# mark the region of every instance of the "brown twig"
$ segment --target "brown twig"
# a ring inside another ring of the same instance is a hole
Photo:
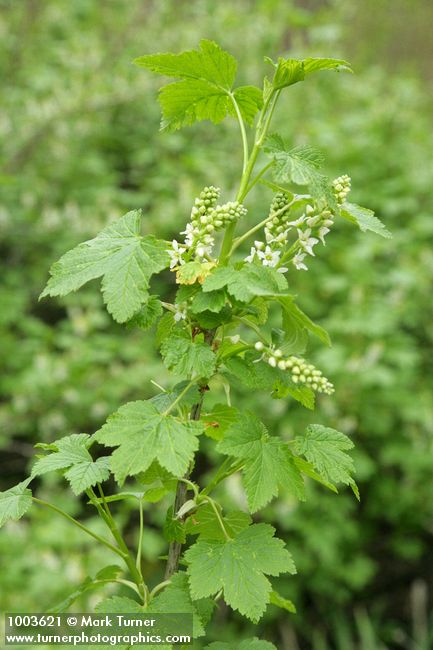
[[[165,580],[170,579],[173,574],[178,570],[180,558],[182,550],[182,543],[174,541],[169,544],[168,556],[165,574]],[[187,500],[187,493],[188,485],[183,481],[178,481],[177,486],[174,505],[174,513],[177,513]],[[207,384],[200,386],[200,398],[198,402],[192,406],[190,414],[190,420],[195,421],[199,421],[205,393],[208,389]],[[211,346],[215,335],[215,330],[205,330],[205,342]],[[191,471],[188,471],[184,478],[189,478]]]

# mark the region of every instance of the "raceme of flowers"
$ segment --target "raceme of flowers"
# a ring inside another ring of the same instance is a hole
[[[235,201],[220,206],[216,204],[221,191],[217,188],[212,186],[204,188],[196,199],[192,209],[190,221],[186,226],[185,230],[180,233],[186,236],[183,243],[173,240],[168,251],[171,260],[169,268],[174,269],[194,259],[203,262],[210,259],[215,242],[214,234],[226,228],[230,223],[238,220],[246,214],[247,210],[243,205]]]
[[[350,191],[351,187],[351,178],[347,175],[342,175],[334,180],[332,183],[335,196],[339,205],[342,205],[345,201]]]
[[[256,350],[263,353],[261,359],[266,362],[272,367],[290,371],[292,381],[296,384],[304,384],[319,393],[332,394],[335,390],[333,385],[314,365],[310,364],[303,359],[295,356],[289,356],[285,358],[281,350],[277,349],[267,348],[260,340],[253,345]]]
[[[265,266],[276,267],[277,271],[284,273],[289,269],[283,264],[291,262],[297,270],[309,270],[305,260],[308,255],[315,257],[314,248],[320,241],[325,246],[325,238],[333,224],[333,211],[327,206],[320,206],[314,201],[306,205],[304,212],[298,219],[290,220],[289,214],[291,202],[286,194],[279,192],[275,196],[271,204],[269,218],[264,228],[265,241],[256,241],[245,261],[250,262],[256,259]],[[351,181],[350,176],[344,175],[332,181],[332,188],[338,205],[342,205],[350,191]],[[290,249],[286,251],[290,232],[296,228],[297,237]]]

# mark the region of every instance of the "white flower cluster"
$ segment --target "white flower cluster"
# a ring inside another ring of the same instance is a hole
[[[230,202],[221,206],[215,206],[220,193],[219,188],[211,187],[205,187],[195,201],[191,214],[191,218],[185,229],[180,233],[186,236],[183,244],[174,239],[168,252],[171,258],[170,269],[182,265],[194,257],[204,262],[211,255],[215,241],[214,233],[227,227],[229,223],[237,220],[246,214],[246,208],[237,202]]]
[[[298,237],[297,241],[298,245],[298,249],[291,261],[297,270],[309,270],[304,261],[307,255],[315,256],[313,249],[320,241],[325,245],[325,236],[330,232],[330,228],[333,224],[333,217],[332,212],[328,208],[320,209],[316,206],[308,204],[305,209],[304,214],[300,217],[297,230]]]
[[[257,351],[263,351],[262,359],[268,363],[272,367],[290,371],[292,381],[296,384],[300,383],[306,385],[319,393],[332,394],[335,390],[333,385],[327,378],[323,376],[322,372],[301,358],[294,356],[283,358],[282,350],[265,348],[267,347],[259,340],[254,346]]]
[[[345,200],[351,189],[351,178],[347,175],[342,175],[334,180],[332,183],[335,196],[339,205],[342,205],[345,201]]]
[[[333,224],[333,211],[321,201],[316,202],[312,199],[305,207],[304,213],[295,220],[290,220],[289,211],[289,199],[282,191],[275,195],[270,208],[269,217],[264,229],[264,241],[256,241],[244,261],[251,262],[257,260],[265,266],[276,267],[279,272],[284,273],[289,270],[280,263],[290,260],[297,270],[309,270],[305,260],[308,255],[315,257],[314,248],[320,241],[325,246],[325,238]],[[347,175],[343,175],[332,181],[332,188],[338,204],[342,206],[351,188],[351,178]],[[289,255],[284,257],[284,250],[287,249],[289,232],[296,227],[297,233],[297,238],[289,251],[294,251],[293,256]]]
[[[288,198],[286,194],[279,192],[275,196],[271,204],[269,217],[271,217],[264,228],[265,242],[261,241],[255,241],[249,255],[244,260],[251,263],[256,257],[264,266],[275,267],[279,264],[283,248],[286,246],[289,232],[296,223],[288,221],[288,209],[285,213],[281,211],[288,205]],[[287,272],[287,268],[281,267],[276,270],[282,273]]]

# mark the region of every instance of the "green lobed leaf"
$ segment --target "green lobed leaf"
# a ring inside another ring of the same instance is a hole
[[[295,455],[294,459],[296,465],[301,472],[306,476],[326,487],[333,492],[337,494],[338,492],[337,488],[333,484],[326,481],[316,472],[312,464],[305,460],[305,459]]]
[[[263,93],[260,88],[253,86],[243,86],[235,89],[233,93],[235,99],[237,103],[243,118],[249,125],[253,124],[255,115],[263,107]],[[233,106],[229,106],[229,113],[236,117],[236,112]]]
[[[209,644],[211,645],[206,646],[205,650],[276,650],[276,647],[272,643],[253,637],[255,638],[247,639],[239,643],[237,642],[216,642]]]
[[[0,492],[0,528],[9,520],[17,521],[28,511],[32,504],[32,492],[27,487],[29,480],[28,479],[3,492]]]
[[[203,432],[203,423],[190,421],[184,422],[170,415],[161,414],[150,401],[137,401],[127,403],[115,413],[109,417],[106,423],[95,435],[95,439],[106,447],[118,447],[111,456],[111,468],[119,484],[122,484],[127,476],[133,476],[147,470],[153,461],[157,460],[161,466],[177,477],[183,476],[187,470],[198,446],[197,436]]]
[[[312,193],[318,198],[326,198],[331,204],[335,203],[335,199],[332,193],[331,187],[328,179],[319,171],[324,159],[322,153],[317,149],[308,145],[299,146],[288,150],[283,140],[278,134],[273,134],[266,139],[266,151],[274,161],[273,172],[274,170],[274,177],[277,183],[287,183],[292,182],[299,185],[309,185]]]
[[[216,357],[208,344],[200,341],[192,341],[182,336],[173,336],[165,339],[162,344],[161,348],[161,352],[164,362],[168,369],[183,377],[189,377],[193,376],[202,377],[210,377],[215,372],[216,362]]]
[[[346,61],[341,59],[330,58],[316,57],[314,58],[310,57],[303,60],[303,64],[305,73],[308,74],[318,71],[327,70],[343,71],[352,72],[351,64]]]
[[[352,72],[350,65],[347,61],[341,59],[327,58],[314,58],[310,57],[302,60],[299,59],[279,57],[277,64],[273,64],[275,68],[274,77],[272,83],[273,88],[277,90],[294,84],[304,80],[307,75],[317,71],[326,70],[347,71]]]
[[[273,134],[267,137],[265,145],[265,151],[273,157],[275,164],[275,180],[278,182],[293,182],[300,185],[307,185],[313,182],[317,176],[318,172],[324,161],[324,155],[317,149],[309,145],[301,145],[288,150],[281,136],[277,134]]]
[[[214,595],[222,589],[226,603],[231,607],[255,622],[262,616],[269,601],[272,588],[266,575],[277,576],[284,572],[295,573],[296,569],[290,554],[284,547],[284,542],[273,537],[275,530],[271,525],[260,523],[244,528],[235,538],[222,541],[199,541],[186,551],[185,558],[188,564],[188,571],[191,594],[194,600]]]
[[[108,479],[110,474],[110,457],[102,457],[95,460],[81,462],[73,465],[65,473],[65,477],[68,481],[74,494],[78,495],[80,494],[89,488]]]
[[[306,331],[310,332],[319,338],[326,345],[331,346],[331,340],[327,331],[322,327],[311,320],[307,314],[305,314],[295,302],[292,296],[286,296],[277,298],[282,307],[282,321],[283,327],[289,335],[289,342],[293,344],[293,336],[298,340],[302,340],[302,332]],[[292,349],[291,353],[301,352],[301,350]],[[300,333],[296,335],[296,330]]]
[[[96,605],[95,610],[97,613],[116,614],[144,614],[144,607],[135,601],[127,597],[112,596],[112,597],[103,600]]]
[[[147,487],[143,493],[141,498],[146,502],[155,503],[159,501],[170,492],[176,492],[177,481],[175,477],[155,461],[154,460],[145,472],[140,473],[137,477],[138,481]]]
[[[243,358],[236,356],[223,361],[229,374],[236,378],[241,384],[250,389],[258,389],[272,391],[278,379],[283,378],[283,372],[277,368],[273,368],[266,363],[255,363],[249,358]]]
[[[231,88],[235,79],[237,68],[237,63],[234,57],[220,48],[215,42],[203,38],[200,42],[200,49],[187,51],[178,54],[168,53],[160,53],[142,56],[135,59],[134,63],[139,66],[144,67],[153,72],[174,78],[204,80],[227,89]]]
[[[305,499],[305,493],[303,479],[295,463],[287,444],[275,436],[270,436],[264,424],[251,412],[240,414],[234,423],[228,428],[222,441],[218,444],[217,449],[223,453],[244,460],[243,479],[249,507],[252,513],[263,507],[274,497],[278,495],[279,486],[283,487],[297,498],[303,500]]]
[[[224,290],[217,290],[219,291],[205,292],[201,291],[195,294],[191,304],[191,311],[194,313],[199,313],[205,311],[209,311],[217,313],[224,307],[226,300],[226,295]]]
[[[344,434],[333,429],[316,424],[313,424],[308,426],[303,436],[297,436],[294,441],[294,446],[297,453],[304,456],[310,462],[321,477],[328,483],[336,483],[341,482],[349,486],[353,480],[352,475],[355,470],[352,458],[345,452],[354,446],[351,440]]]
[[[335,211],[338,212],[338,207],[332,187],[329,178],[320,172],[320,168],[323,162],[323,155],[315,148],[308,145],[299,146],[288,150],[283,139],[277,133],[268,137],[266,144],[266,150],[275,163],[273,167],[275,179],[278,183],[285,183],[292,182],[302,185],[308,185],[312,196],[317,199],[325,200],[328,205]],[[304,200],[305,199],[301,199],[301,204]]]
[[[146,305],[143,306],[127,323],[129,327],[138,327],[143,330],[147,330],[154,325],[161,316],[163,311],[161,303],[157,296],[150,295]]]
[[[225,535],[220,523],[213,508],[208,502],[198,508],[186,521],[185,528],[186,533],[192,535],[199,535],[200,539],[225,541]],[[226,531],[230,536],[234,537],[252,523],[251,517],[246,513],[242,511],[234,511],[224,516],[220,511],[220,517]]]
[[[263,104],[263,95],[261,90],[254,86],[241,86],[232,91],[237,69],[237,63],[234,57],[220,48],[215,42],[203,39],[198,50],[192,50],[176,54],[168,53],[148,55],[137,58],[135,63],[156,73],[182,80],[167,85],[161,89],[159,96],[163,117],[162,128],[174,130],[201,120],[208,119],[216,123],[222,120],[228,115],[237,116],[234,99],[243,118],[248,124],[252,124],[256,114]]]
[[[205,434],[209,437],[219,441],[223,437],[226,430],[236,419],[238,411],[233,407],[223,404],[217,404],[207,413],[202,414],[201,419],[205,425]]]
[[[158,323],[156,331],[155,344],[159,349],[165,339],[173,334],[176,330],[176,321],[174,320],[174,316],[172,312],[166,312],[161,318]],[[182,331],[179,326],[177,329],[180,333]]]
[[[279,57],[273,80],[273,85],[274,89],[278,90],[304,80],[305,76],[303,65],[301,60],[293,59],[290,58],[286,59]]]
[[[225,118],[227,114],[233,110],[233,106],[230,94],[236,75],[237,63],[234,57],[220,48],[214,41],[202,39],[198,50],[191,50],[177,54],[167,53],[148,55],[137,58],[135,63],[154,72],[182,80],[167,85],[161,89],[159,97],[163,115],[162,128],[174,130],[201,120],[208,119],[216,123]],[[252,104],[257,103],[256,95],[244,89],[240,94],[240,107],[246,119],[250,118],[253,108]]]
[[[205,599],[193,602],[190,595],[188,584],[188,578],[185,572],[179,572],[170,577],[170,583],[166,588],[153,598],[149,606],[146,611],[153,613],[184,613],[193,615],[193,633],[194,639],[205,635],[205,626],[214,608],[215,604],[210,599]]]
[[[265,298],[261,297],[257,297],[248,305],[246,310],[247,312],[246,318],[251,321],[257,324],[262,325],[266,323],[268,319],[269,312],[268,305]]]
[[[392,238],[392,234],[379,219],[375,216],[373,211],[364,207],[351,203],[345,202],[340,209],[341,216],[351,222],[359,226],[362,232],[370,231],[385,238]]]
[[[34,477],[42,475],[48,472],[67,468],[75,464],[91,462],[92,458],[88,450],[88,448],[91,443],[91,437],[87,434],[74,434],[64,437],[52,443],[51,448],[54,452],[40,458],[36,462],[32,470],[31,476]]]
[[[165,520],[163,526],[163,535],[165,540],[169,542],[178,542],[182,544],[186,542],[185,527],[183,521],[174,517],[174,510],[173,506],[170,506],[167,511]]]
[[[271,592],[270,599],[270,603],[274,605],[291,613],[296,613],[296,608],[293,602],[281,596],[276,590]]]
[[[159,101],[161,106],[163,118],[161,124],[161,130],[174,131],[183,127],[193,125],[196,121],[209,120],[216,124],[222,121],[227,115],[231,106],[231,101],[228,93],[218,87],[203,80],[195,80],[191,79],[168,84],[159,91]]]
[[[51,471],[68,469],[64,475],[70,484],[73,492],[77,495],[99,482],[107,480],[110,473],[109,465],[111,460],[105,456],[94,461],[87,448],[93,443],[91,437],[87,434],[74,434],[62,438],[50,445],[51,453],[38,459],[32,470],[32,478]]]
[[[120,323],[128,321],[149,298],[148,289],[150,277],[168,266],[169,258],[166,248],[166,243],[151,236],[140,236],[141,211],[136,210],[128,213],[101,231],[96,237],[77,246],[62,256],[50,269],[51,277],[40,297],[48,296],[63,296],[78,289],[91,280],[102,277],[102,292],[108,310],[115,320]]]
[[[315,394],[313,390],[306,385],[297,385],[286,382],[282,382],[281,380],[277,380],[272,395],[276,399],[281,399],[286,397],[289,395],[294,399],[310,410],[314,410],[315,406]]]
[[[172,405],[174,401],[178,399],[188,385],[189,381],[181,381],[173,387],[170,391],[162,392],[150,399],[151,403],[155,405],[157,409],[161,412],[165,411]],[[200,401],[200,394],[198,385],[192,385],[183,395],[178,403],[183,406],[189,408]]]
[[[224,363],[226,370],[231,377],[236,379],[244,386],[250,389],[254,390],[258,389],[271,392],[272,396],[277,399],[283,398],[289,395],[299,402],[305,407],[314,410],[315,398],[314,392],[307,386],[300,386],[293,383],[289,373],[278,368],[274,368],[263,362],[258,363],[254,363],[251,358],[242,358],[238,356],[226,359]]]
[[[196,314],[194,319],[199,324],[200,328],[210,330],[216,328],[225,323],[229,323],[232,319],[232,309],[227,305],[226,305],[217,313],[207,310]]]
[[[97,604],[95,609],[96,613],[105,614],[144,614],[144,607],[140,605],[135,601],[127,597],[113,596],[105,599]],[[131,644],[121,645],[123,646],[116,645],[117,650],[130,650]],[[110,645],[99,646],[99,650],[109,650],[114,646]],[[160,645],[157,647],[161,650],[168,650],[173,646]],[[151,650],[156,650],[156,645],[146,645]],[[86,650],[90,650],[90,646],[87,646]]]
[[[239,270],[232,267],[219,267],[203,282],[203,291],[208,292],[217,290],[226,286],[230,294],[235,298],[241,302],[249,302],[257,296],[275,296],[285,292],[288,287],[286,279],[274,269],[269,267],[257,266],[253,264],[245,264]]]

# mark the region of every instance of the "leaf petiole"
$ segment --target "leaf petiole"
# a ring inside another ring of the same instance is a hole
[[[97,534],[82,524],[77,520],[64,511],[60,508],[50,503],[35,497],[32,497],[32,500],[36,503],[45,507],[49,508],[62,516],[79,528],[84,532],[98,541],[105,546],[118,555],[123,559],[125,559],[125,553]]]

